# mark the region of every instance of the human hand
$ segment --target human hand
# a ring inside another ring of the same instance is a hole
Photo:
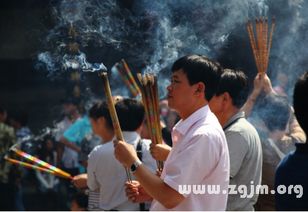
[[[125,187],[126,187],[125,191],[127,196],[129,200],[135,203],[139,203],[152,200],[152,197],[146,193],[146,192],[138,181],[132,181],[130,182],[126,182]]]
[[[124,167],[128,168],[137,160],[139,160],[135,149],[132,145],[120,140],[121,141],[118,141],[114,142],[114,153],[116,158],[120,163],[124,165]]]
[[[87,188],[87,174],[80,174],[75,176],[74,176],[72,180],[73,185],[77,188],[81,189],[83,188]]]
[[[158,169],[156,170],[156,174],[159,178],[161,176],[162,172],[162,170]]]
[[[168,155],[172,148],[166,144],[157,144],[151,143],[150,148],[150,152],[152,156],[155,160],[161,161],[165,161],[167,159]]]
[[[251,97],[255,99],[258,97],[261,92],[263,88],[263,82],[264,84],[263,76],[264,78],[263,74],[264,75],[263,73],[258,73],[255,78],[254,81],[254,87],[252,92]]]
[[[263,84],[263,89],[266,94],[268,94],[275,91],[273,90],[272,86],[271,81],[267,74],[264,73],[263,78],[262,76]]]

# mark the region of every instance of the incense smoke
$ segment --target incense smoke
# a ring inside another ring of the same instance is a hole
[[[78,42],[80,53],[84,52],[84,58],[89,57],[89,64],[96,63],[100,64],[104,63],[109,68],[124,57],[131,67],[133,72],[149,72],[157,74],[163,69],[167,68],[178,58],[184,55],[194,53],[207,55],[211,58],[222,60],[229,60],[228,66],[232,68],[242,67],[248,75],[253,77],[257,71],[252,58],[252,54],[245,26],[246,22],[260,16],[276,17],[276,29],[273,36],[273,41],[268,72],[275,84],[275,75],[281,71],[288,73],[289,80],[293,80],[305,69],[306,61],[305,57],[306,49],[303,44],[307,42],[306,34],[307,26],[305,15],[308,11],[308,2],[301,0],[234,0],[230,1],[224,0],[212,0],[202,1],[188,0],[168,1],[160,0],[156,1],[136,0],[127,6],[123,2],[108,0],[104,1],[94,0],[62,0],[60,3],[53,5],[53,14],[55,18],[55,25],[45,39],[45,47],[37,58],[52,74],[64,69],[63,60],[68,53],[67,46],[69,42]],[[68,26],[73,26],[76,30],[77,35],[73,38],[68,36]],[[159,80],[159,87],[166,87],[164,80]],[[128,89],[123,86],[118,86],[111,89]],[[90,49],[95,47],[102,50],[93,52]],[[246,61],[247,56],[252,60]],[[292,88],[294,83],[290,82]],[[95,62],[92,58],[96,58]]]

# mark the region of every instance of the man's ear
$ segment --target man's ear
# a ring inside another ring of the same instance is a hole
[[[195,92],[196,94],[199,93],[204,93],[205,91],[205,87],[204,83],[200,82],[196,84],[196,88]]]
[[[232,99],[229,93],[228,92],[224,92],[223,95],[223,101],[226,102],[230,102],[231,101],[232,103]]]

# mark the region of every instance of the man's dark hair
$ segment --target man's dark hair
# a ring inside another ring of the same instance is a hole
[[[233,105],[238,108],[242,107],[246,101],[249,93],[248,82],[247,77],[243,71],[237,70],[225,69],[221,76],[217,91],[215,95],[219,96],[225,92],[228,92],[232,99]]]
[[[113,127],[109,111],[107,102],[105,101],[101,102],[98,102],[93,105],[89,111],[89,117],[95,120],[97,120],[99,118],[103,117],[107,120],[106,122],[107,126],[109,129],[113,129]]]
[[[213,96],[215,94],[222,70],[221,66],[216,62],[212,61],[206,57],[201,55],[187,55],[175,61],[172,67],[172,72],[177,72],[175,71],[183,70],[183,71],[186,75],[190,85],[191,85],[195,84],[199,82],[203,82],[205,86],[205,98],[209,101]]]
[[[260,117],[263,121],[266,127],[272,132],[276,130],[285,130],[288,123],[290,117],[291,111],[288,101],[286,97],[275,94],[268,94],[260,103],[259,107],[260,109]]]
[[[293,99],[293,104],[295,112],[295,117],[296,115],[297,120],[302,128],[306,134],[307,136],[308,134],[308,111],[307,113],[308,105],[307,95],[308,87],[308,72],[306,71],[299,79],[296,83],[295,85]]]
[[[121,128],[124,131],[134,131],[138,129],[141,125],[144,119],[144,108],[141,102],[133,99],[126,98],[126,99],[121,100],[115,104],[116,111],[118,116]],[[102,102],[104,103],[97,103],[90,109],[89,114],[90,118],[97,119],[101,117],[105,117],[108,127],[112,128],[113,129],[112,121],[109,113],[108,106],[106,102]]]

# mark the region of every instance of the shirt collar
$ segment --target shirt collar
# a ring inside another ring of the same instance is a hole
[[[206,105],[200,108],[192,114],[186,119],[185,120],[181,119],[174,127],[173,130],[175,130],[180,133],[180,134],[185,135],[192,125],[194,124],[201,119],[207,116],[209,110],[210,110],[208,105]]]
[[[133,131],[123,131],[122,134],[123,132],[123,136],[126,142],[131,144],[135,142],[133,141],[139,140],[140,138],[140,136],[137,132]]]
[[[223,128],[224,128],[237,119],[241,118],[245,118],[245,112],[244,111],[240,111],[234,115],[224,124]]]

